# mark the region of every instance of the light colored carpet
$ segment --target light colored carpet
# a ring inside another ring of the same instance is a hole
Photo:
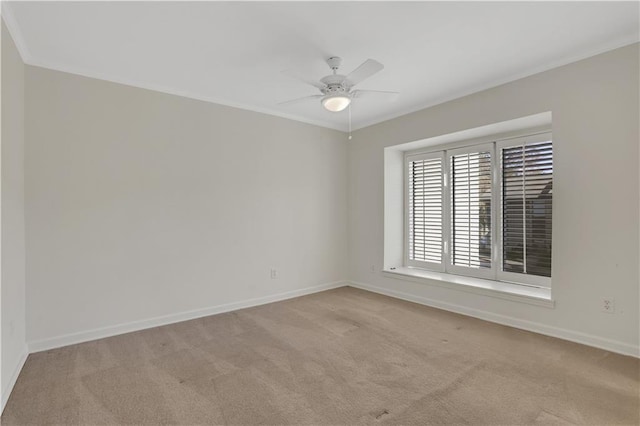
[[[304,297],[29,355],[1,420],[3,425],[24,424],[238,424],[479,424],[640,424],[639,360],[351,288],[342,288]]]

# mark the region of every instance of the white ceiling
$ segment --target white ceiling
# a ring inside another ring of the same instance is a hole
[[[342,130],[348,127],[348,112],[328,113],[316,102],[278,107],[278,102],[318,93],[316,89],[281,74],[284,69],[294,69],[314,80],[330,73],[324,60],[330,56],[342,56],[345,75],[369,57],[385,64],[384,70],[356,87],[362,89],[401,91],[398,100],[390,104],[370,99],[355,100],[352,108],[353,128],[359,128],[432,105],[635,42],[639,40],[639,2],[290,2],[13,2],[3,8],[3,15],[26,63],[253,110]]]

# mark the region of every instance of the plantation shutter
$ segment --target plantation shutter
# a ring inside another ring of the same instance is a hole
[[[470,151],[458,153],[454,151],[450,157],[451,195],[450,203],[451,209],[451,239],[450,262],[453,268],[492,269],[492,228],[491,224],[492,174],[491,148],[476,147]]]
[[[408,233],[409,247],[408,260],[415,264],[423,262],[441,265],[442,261],[443,236],[442,229],[443,194],[443,162],[442,153],[435,156],[422,156],[408,160]]]
[[[545,277],[551,277],[552,200],[553,156],[551,139],[543,142],[528,143],[516,146],[502,148],[502,216],[503,271]]]

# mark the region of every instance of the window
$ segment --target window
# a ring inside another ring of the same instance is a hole
[[[500,219],[502,223],[501,230],[502,251],[501,256],[502,268],[500,278],[507,281],[518,281],[519,277],[526,276],[524,282],[543,286],[548,283],[551,276],[552,204],[553,172],[553,156],[551,136],[547,134],[496,143],[501,152],[501,209]]]
[[[426,265],[431,268],[441,270],[443,251],[443,176],[442,172],[443,162],[442,153],[420,155],[413,158],[410,163],[410,177],[409,182],[410,202],[408,207],[409,219],[409,258],[414,266]]]
[[[409,153],[405,156],[405,171],[407,184],[405,214],[405,262],[407,266],[456,274],[550,288],[551,270],[551,248],[553,157],[551,133],[534,135],[440,151]]]

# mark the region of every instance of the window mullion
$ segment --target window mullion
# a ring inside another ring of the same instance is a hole
[[[493,188],[492,197],[492,215],[491,213],[492,228],[493,270],[493,278],[498,280],[498,272],[502,265],[502,216],[502,192],[503,190],[501,182],[501,158],[499,158],[499,151],[496,146],[496,143],[493,143],[492,164],[492,184]]]
[[[450,200],[451,182],[452,179],[449,158],[447,151],[443,151],[442,156],[443,154],[443,176],[444,180],[443,191],[443,207],[442,205],[443,219],[442,221],[443,225],[443,263],[445,272],[449,272],[450,268],[450,257],[451,249],[450,232],[451,204]]]

